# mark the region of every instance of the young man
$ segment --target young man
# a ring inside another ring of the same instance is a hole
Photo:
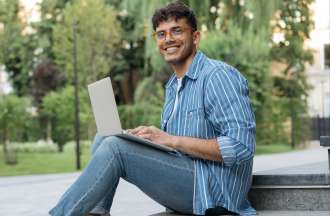
[[[58,216],[71,215],[82,216],[87,214],[92,215],[107,215],[110,209],[115,191],[120,178],[122,178],[138,187],[153,199],[168,208],[178,212],[189,214],[204,215],[208,209],[218,207],[243,215],[255,215],[255,211],[251,206],[247,198],[247,194],[251,184],[251,177],[253,158],[255,147],[255,122],[248,96],[248,89],[247,82],[237,70],[222,62],[209,59],[202,53],[196,50],[201,36],[198,30],[194,13],[186,6],[179,2],[174,2],[156,11],[152,19],[154,34],[160,54],[173,69],[174,73],[166,85],[166,97],[162,117],[161,128],[142,126],[132,130],[131,133],[164,145],[177,149],[182,155],[173,155],[114,137],[104,137],[96,136],[92,150],[93,156],[89,164],[81,175],[62,197],[57,206],[50,211],[51,215]]]

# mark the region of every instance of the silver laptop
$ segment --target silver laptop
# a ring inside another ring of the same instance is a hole
[[[151,142],[151,141],[129,134],[124,130],[122,129],[120,120],[117,108],[113,90],[111,82],[110,77],[108,77],[88,85],[88,89],[92,107],[93,112],[96,124],[98,133],[103,136],[109,136],[114,135],[134,142],[152,147],[163,151],[176,153],[176,150],[167,146]]]

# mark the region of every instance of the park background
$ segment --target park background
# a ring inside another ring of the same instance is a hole
[[[80,129],[80,143],[81,167],[85,166],[90,157],[89,149],[96,130],[87,92],[87,84],[107,76],[111,76],[122,123],[124,128],[133,128],[141,124],[159,126],[166,81],[173,71],[166,64],[159,55],[152,36],[151,16],[155,9],[169,2],[162,0],[52,0],[34,1],[0,0],[0,72],[1,76],[0,107],[0,175],[20,175],[74,171],[77,167],[75,137],[75,107],[74,84],[79,85]],[[257,154],[290,151],[307,147],[311,141],[321,135],[329,135],[330,99],[330,33],[329,1],[297,0],[203,0],[186,0],[196,13],[202,37],[199,47],[207,56],[229,63],[238,69],[249,80],[250,96],[257,122]],[[74,77],[75,61],[79,79],[75,82]],[[319,34],[313,41],[312,34]]]

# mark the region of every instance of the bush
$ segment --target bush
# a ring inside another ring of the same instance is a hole
[[[15,152],[35,153],[52,153],[57,151],[57,146],[51,143],[48,143],[44,141],[37,141],[39,142],[23,143],[12,143],[12,147]]]
[[[139,103],[132,105],[123,105],[118,107],[119,112],[122,124],[122,127],[127,129],[130,128],[134,128],[141,125],[149,126],[152,125],[159,127],[160,125],[160,120],[162,108],[158,106],[153,105],[143,102],[144,103]]]
[[[72,86],[68,86],[58,92],[52,92],[45,96],[43,100],[43,111],[46,116],[51,120],[51,136],[54,141],[58,144],[59,151],[63,151],[63,146],[69,141],[74,139],[74,120],[74,89]],[[82,90],[84,91],[80,91],[80,131],[81,139],[87,139],[89,134],[89,128],[94,122],[92,119],[92,113],[89,105],[89,101],[86,90]]]
[[[154,81],[152,77],[148,77],[143,80],[139,85],[136,90],[134,97],[136,103],[133,105],[124,105],[117,107],[120,115],[122,126],[124,128],[134,128],[140,125],[147,125],[145,126],[153,125],[159,127],[160,125],[160,121],[162,109],[162,105],[164,98],[164,91],[160,83]]]
[[[19,97],[15,95],[5,95],[0,98],[0,130],[1,136],[3,141],[18,141],[22,139],[22,135],[24,130],[24,127],[27,121],[31,117],[27,110],[30,105],[30,102],[28,98]]]

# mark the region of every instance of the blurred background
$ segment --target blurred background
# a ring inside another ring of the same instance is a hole
[[[96,130],[87,92],[87,84],[107,76],[111,76],[122,123],[124,128],[133,128],[141,124],[159,126],[164,96],[164,85],[173,71],[166,64],[159,55],[152,36],[151,16],[155,9],[169,2],[162,0],[0,0],[0,176],[7,176],[64,172],[70,172],[84,167],[90,158],[89,149]],[[185,0],[184,2],[193,8],[198,18],[202,38],[199,48],[208,56],[228,63],[239,69],[249,82],[250,95],[257,122],[257,154],[284,152],[307,148],[318,140],[321,135],[330,135],[330,5],[328,0]],[[75,136],[75,100],[75,86],[79,90],[79,136]]]

